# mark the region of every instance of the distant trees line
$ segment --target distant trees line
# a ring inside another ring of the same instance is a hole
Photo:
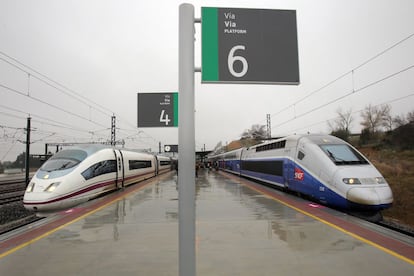
[[[368,145],[375,146],[382,146],[391,147],[399,149],[414,149],[414,139],[412,139],[414,132],[414,111],[410,112],[404,115],[391,116],[391,107],[385,103],[385,105],[377,106],[368,105],[360,114],[362,118],[361,125],[363,127],[359,135],[354,135],[350,133],[351,125],[354,121],[352,109],[344,111],[340,108],[337,111],[338,117],[334,120],[328,122],[332,135],[339,137],[349,142],[362,146]]]
[[[365,146],[369,145],[378,147],[382,146],[400,149],[414,149],[414,115],[414,111],[408,113],[404,115],[391,116],[391,107],[387,104],[379,106],[373,106],[370,104],[363,109],[360,113],[362,120],[360,123],[362,127],[361,133],[355,134],[351,133],[351,127],[355,120],[354,113],[351,109],[345,111],[340,108],[336,111],[337,118],[328,122],[328,126],[331,134],[351,143],[357,146]],[[218,153],[227,151],[242,147],[248,147],[259,143],[269,138],[267,130],[265,125],[253,124],[250,129],[246,129],[241,135],[241,140],[233,141],[227,145],[223,145],[220,141],[212,151]]]
[[[14,162],[8,161],[4,162],[0,162],[0,173],[3,173],[5,169],[14,168],[18,168],[24,170],[25,166],[25,152],[19,154]],[[42,165],[45,160],[44,158],[40,158],[39,156],[32,156],[31,154],[29,162],[31,168],[38,168]]]

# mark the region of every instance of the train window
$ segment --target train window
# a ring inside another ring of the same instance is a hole
[[[282,141],[275,142],[273,143],[267,144],[260,146],[258,146],[254,149],[256,149],[256,152],[265,151],[274,149],[285,148],[286,142],[286,140],[282,140]]]
[[[87,157],[87,153],[85,151],[79,150],[66,150],[59,152],[52,156],[48,161],[44,163],[40,170],[45,171],[51,171],[62,170],[71,168],[75,166],[85,159]]]
[[[87,156],[87,154],[86,152],[82,150],[78,150],[68,149],[69,150],[64,150],[57,153],[53,155],[50,159],[63,159],[67,158],[68,159],[74,159],[79,161],[83,161]]]
[[[101,175],[109,173],[116,172],[116,160],[106,160],[97,163],[91,166],[83,172],[81,173],[83,177],[87,180],[98,176]]]
[[[283,176],[283,162],[282,160],[260,161],[242,160],[241,165],[241,169],[250,171],[262,173],[279,176]]]
[[[144,168],[148,168],[152,166],[152,164],[151,160],[129,160],[129,170],[140,169]]]
[[[305,155],[302,151],[298,151],[298,156],[296,157],[300,160],[304,160],[302,159],[306,156]]]
[[[368,161],[360,154],[352,148],[347,145],[343,144],[340,144],[336,145],[320,145],[321,148],[333,162],[337,165],[363,164],[368,164]]]
[[[171,161],[167,160],[168,161],[160,161],[160,165],[163,166],[172,164],[171,163]]]

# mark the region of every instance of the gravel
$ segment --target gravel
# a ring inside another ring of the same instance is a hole
[[[0,206],[0,233],[3,233],[15,228],[24,223],[32,221],[36,219],[36,215],[33,211],[29,211],[24,208],[22,201],[18,201]]]

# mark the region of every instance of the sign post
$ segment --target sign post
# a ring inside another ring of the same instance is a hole
[[[219,8],[202,8],[202,82],[281,84],[299,84],[298,48],[297,44],[296,11],[290,10],[278,10]],[[179,129],[179,143],[178,147],[179,155],[178,185],[179,199],[179,276],[191,276],[196,274],[195,243],[195,153],[194,78],[194,22],[194,7],[190,4],[180,4],[179,9],[179,103],[180,111],[178,115]]]
[[[196,274],[195,263],[196,262],[195,255],[195,116],[194,112],[195,108],[194,97],[194,35],[195,31],[194,24],[194,7],[190,4],[181,4],[179,7],[179,90],[180,95],[179,100],[179,105],[180,109],[179,116],[179,155],[178,162],[179,166],[178,175],[179,209],[179,276],[193,276]]]

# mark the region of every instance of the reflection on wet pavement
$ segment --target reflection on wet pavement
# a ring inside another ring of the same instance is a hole
[[[240,183],[236,180],[224,177],[220,174],[201,170],[196,181],[196,261],[197,275],[372,275],[387,275],[391,274],[406,275],[414,271],[413,267],[399,260],[323,223],[294,210],[287,206]],[[177,175],[173,174],[126,196],[112,204],[59,230],[40,240],[0,260],[0,275],[50,275],[54,274],[77,275],[178,275],[178,198]]]

